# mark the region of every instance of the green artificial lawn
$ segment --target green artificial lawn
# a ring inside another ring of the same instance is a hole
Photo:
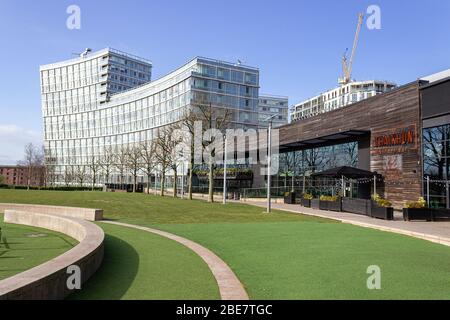
[[[262,208],[238,204],[211,204],[201,201],[192,201],[135,194],[108,193],[0,190],[0,202],[35,203],[104,208],[106,218],[131,223],[159,228],[183,236],[199,243],[212,250],[229,264],[244,285],[252,299],[450,299],[450,248],[415,238],[334,222],[329,220],[276,211],[269,215],[264,213]],[[134,237],[127,238],[128,231],[116,226],[117,233],[112,234],[107,225],[100,224],[114,240],[107,240],[107,251],[112,252],[106,258],[104,268],[113,270],[118,261],[111,262],[120,252],[134,250],[139,257],[147,251],[159,250],[149,242],[138,244],[133,243]],[[105,286],[121,277],[128,272],[126,266],[105,276],[101,272],[85,286],[86,298],[120,298],[121,294],[108,294],[114,289],[100,290]],[[128,291],[118,289],[125,298],[130,291],[133,298],[152,299],[157,297],[141,293],[150,285],[141,280],[153,276],[162,281],[161,277],[173,277],[179,274],[183,275],[183,270],[167,272],[162,276],[156,268],[144,268],[147,272],[142,274],[139,281],[124,280]],[[381,290],[368,290],[366,284],[368,276],[367,268],[373,264],[381,268]],[[129,244],[128,250],[112,250],[123,241]],[[180,259],[176,262],[184,266],[186,258]],[[131,271],[138,268],[130,264]],[[163,251],[170,254],[173,248]],[[179,288],[175,285],[173,291]]]
[[[278,223],[260,223],[192,225],[161,225],[156,227],[190,239],[207,247],[218,254],[233,269],[244,284],[251,299],[450,299],[450,248],[429,242],[400,235],[338,223],[296,222],[280,222]],[[366,283],[369,276],[367,268],[375,264],[381,268],[381,290],[368,290]]]
[[[65,235],[44,229],[19,225],[7,224],[3,223],[3,214],[0,214],[0,226],[1,230],[0,251],[0,280],[4,279],[32,268],[45,262],[71,249],[77,244],[76,240]]]
[[[105,244],[105,254],[102,266],[87,283],[83,286],[82,290],[71,295],[69,299],[147,299],[151,300],[186,299],[219,299],[220,297],[216,281],[205,262],[191,250],[176,242],[148,232],[104,223],[99,223],[106,233]]]
[[[240,204],[232,204],[225,206],[220,203],[211,204],[201,200],[190,201],[179,199],[142,194],[120,193],[86,192],[56,191],[32,191],[28,192],[24,190],[0,190],[0,202],[55,205],[104,209],[104,218],[137,224],[200,223],[225,222],[258,222],[281,221],[323,221],[323,219],[290,214],[275,210],[273,215],[266,215],[263,208]]]

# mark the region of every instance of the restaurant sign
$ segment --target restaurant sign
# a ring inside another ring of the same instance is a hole
[[[373,143],[373,147],[377,148],[386,147],[398,147],[415,144],[415,127],[408,127],[410,128],[405,128],[397,131],[379,135],[374,138]]]

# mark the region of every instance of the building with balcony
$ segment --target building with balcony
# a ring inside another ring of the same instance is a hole
[[[154,139],[159,128],[178,122],[189,109],[198,104],[210,104],[215,108],[225,108],[231,110],[232,117],[230,127],[241,128],[258,128],[259,69],[201,57],[195,58],[176,70],[157,80],[149,82],[151,75],[151,63],[144,59],[135,57],[112,49],[105,49],[72,60],[41,66],[40,70],[41,82],[42,109],[44,125],[44,140],[47,165],[51,165],[58,182],[62,182],[74,169],[89,173],[89,164],[101,158],[108,149],[119,150],[121,147]]]
[[[395,83],[384,81],[371,80],[367,81],[354,81],[316,96],[293,106],[291,113],[291,121],[294,122],[334,110],[389,91],[396,87]]]

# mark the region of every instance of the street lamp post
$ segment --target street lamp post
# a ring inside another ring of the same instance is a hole
[[[271,159],[272,155],[271,150],[271,137],[272,125],[272,121],[276,116],[277,115],[272,115],[265,120],[269,122],[268,133],[268,151],[267,172],[267,213],[271,213]]]

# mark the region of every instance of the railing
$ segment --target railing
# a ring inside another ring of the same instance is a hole
[[[267,188],[247,188],[242,190],[241,194],[242,198],[246,199],[249,198],[266,198],[267,196]],[[301,187],[272,187],[270,190],[271,197],[278,198],[282,198],[286,192],[291,192],[293,191],[299,195],[303,193],[303,188]]]
[[[148,59],[144,58],[128,53],[122,51],[117,49],[112,48],[108,48],[109,51],[129,58],[137,61],[152,65],[152,61],[151,61]]]

